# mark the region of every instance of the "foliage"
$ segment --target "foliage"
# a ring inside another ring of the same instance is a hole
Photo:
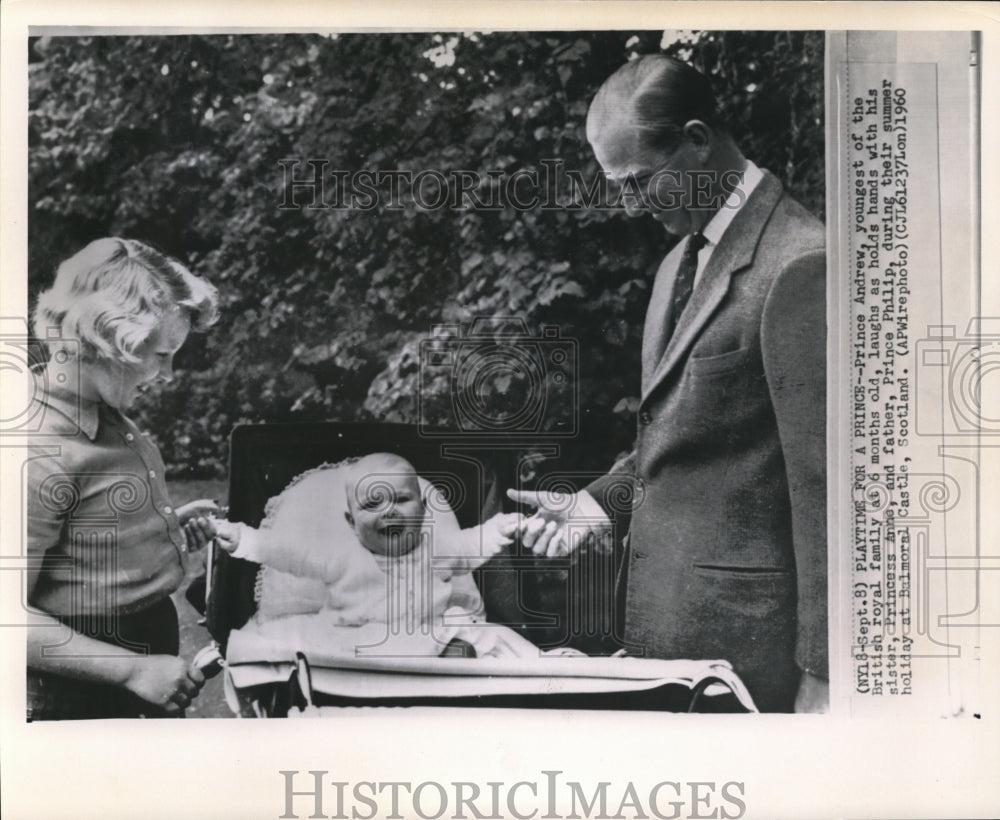
[[[518,169],[557,179],[564,197],[567,170],[595,180],[599,170],[583,134],[588,103],[599,84],[631,54],[665,49],[708,71],[745,153],[780,176],[800,201],[823,215],[822,34],[805,32],[619,32],[447,34],[50,37],[33,41],[30,69],[29,282],[31,294],[47,286],[58,262],[98,235],[144,238],[177,257],[221,288],[224,312],[220,324],[182,350],[176,387],[144,400],[136,413],[158,439],[173,475],[218,475],[225,471],[225,438],[235,422],[328,419],[454,421],[453,379],[423,370],[420,356],[429,339],[454,346],[477,316],[515,316],[534,335],[550,324],[575,343],[578,375],[562,386],[575,394],[591,469],[602,469],[631,442],[642,318],[653,271],[667,248],[662,230],[650,220],[628,220],[621,212],[580,207],[424,207],[407,194],[394,207],[385,184],[378,207],[322,207],[353,188],[338,185],[333,171],[438,171],[461,205],[454,170],[507,179]],[[540,389],[523,373],[504,372],[479,384],[489,412],[517,411]],[[555,393],[541,425],[566,425],[573,402]],[[315,166],[326,173],[321,196],[294,182],[310,178]],[[511,342],[495,332],[486,340],[502,353]],[[425,200],[436,196],[435,177],[427,176]]]

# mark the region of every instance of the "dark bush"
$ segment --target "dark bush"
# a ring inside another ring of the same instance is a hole
[[[193,341],[179,358],[177,386],[145,400],[135,414],[156,436],[173,475],[210,476],[225,471],[227,431],[237,422],[320,418],[416,421],[420,344],[437,324],[464,324],[483,314],[519,317],[533,333],[550,324],[578,343],[579,378],[576,384],[589,468],[601,469],[631,442],[641,329],[651,276],[667,247],[663,231],[650,220],[628,220],[622,213],[582,208],[423,209],[412,201],[369,209],[313,208],[309,191],[287,189],[282,160],[298,160],[297,179],[311,174],[308,158],[327,160],[325,171],[544,171],[549,160],[592,180],[599,171],[583,135],[587,105],[599,83],[632,53],[660,50],[689,59],[710,75],[745,154],[777,174],[803,203],[821,216],[824,206],[822,32],[507,32],[475,35],[449,34],[55,37],[33,40],[30,69],[29,282],[32,295],[48,285],[58,262],[98,235],[122,235],[151,241],[218,285],[223,295],[223,319],[207,336]],[[429,421],[448,421],[451,381],[440,378],[423,383]],[[527,387],[515,377],[490,382],[483,393],[498,407],[519,407]],[[338,188],[328,175],[326,197],[333,201]],[[557,410],[546,417],[554,425],[564,421]],[[294,197],[303,207],[282,208]]]

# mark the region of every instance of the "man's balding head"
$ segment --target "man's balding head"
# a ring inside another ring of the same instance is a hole
[[[626,63],[605,81],[592,102],[587,119],[587,139],[593,144],[610,132],[625,129],[634,134],[641,148],[662,151],[672,150],[678,143],[688,122],[699,121],[716,130],[724,130],[712,88],[707,78],[691,66],[662,54],[640,56]]]
[[[630,215],[648,214],[661,223],[670,234],[681,236],[701,230],[729,194],[722,180],[737,181],[747,162],[724,128],[707,78],[689,65],[663,55],[647,55],[626,63],[601,86],[590,107],[587,122],[587,137],[602,168],[612,183],[632,185],[620,203]]]

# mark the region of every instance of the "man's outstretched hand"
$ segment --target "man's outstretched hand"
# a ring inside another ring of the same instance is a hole
[[[518,503],[536,507],[536,513],[525,521],[522,528],[521,539],[523,545],[531,549],[534,554],[555,557],[565,556],[578,549],[588,535],[609,537],[612,529],[610,519],[593,497],[585,490],[573,494],[553,492],[507,490],[508,497]]]

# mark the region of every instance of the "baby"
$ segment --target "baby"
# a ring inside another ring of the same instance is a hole
[[[410,654],[441,654],[444,647],[473,645],[476,656],[520,656],[536,654],[538,649],[509,629],[483,623],[482,600],[470,573],[508,545],[522,526],[523,516],[498,514],[479,526],[461,530],[434,513],[448,508],[434,487],[423,491],[415,469],[407,460],[393,454],[379,453],[366,456],[345,468],[346,509],[342,513],[357,539],[345,539],[345,543],[331,544],[328,539],[309,538],[309,522],[296,523],[295,543],[287,543],[288,535],[275,527],[256,528],[217,519],[214,523],[218,544],[229,553],[296,576],[321,580],[326,586],[326,598],[319,620],[328,627],[357,627],[384,624],[383,633],[393,637],[395,648]],[[317,509],[317,522],[328,511]],[[341,506],[331,499],[330,510]]]

